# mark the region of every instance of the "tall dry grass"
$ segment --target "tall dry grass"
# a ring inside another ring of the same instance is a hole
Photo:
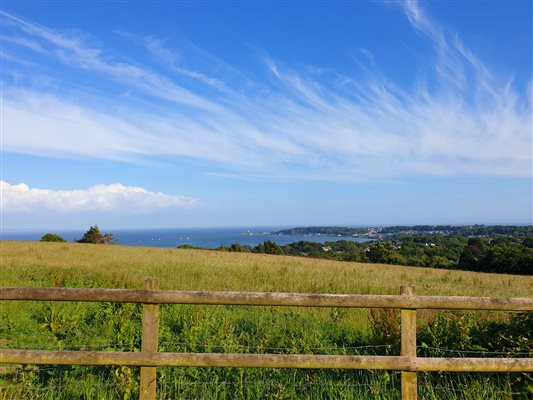
[[[2,285],[35,286],[92,287],[97,286],[141,288],[146,277],[158,277],[161,282],[161,289],[190,290],[270,291],[369,294],[398,294],[400,285],[413,285],[418,295],[459,295],[505,297],[517,297],[530,296],[533,291],[533,277],[446,270],[376,264],[353,263],[304,258],[244,253],[232,253],[204,250],[172,249],[79,244],[18,242],[2,241],[0,245],[0,281]]]

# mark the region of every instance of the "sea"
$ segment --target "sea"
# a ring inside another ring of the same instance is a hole
[[[238,243],[254,247],[266,240],[271,240],[281,245],[289,244],[294,242],[303,241],[319,242],[345,240],[360,242],[368,241],[368,239],[353,237],[321,235],[281,235],[273,233],[287,227],[271,227],[267,228],[247,227],[231,227],[229,228],[207,228],[143,229],[101,229],[102,233],[112,233],[118,245],[170,248],[174,248],[183,245],[213,249],[222,246],[229,246],[234,243]],[[0,234],[0,240],[37,241],[46,233],[56,233],[68,241],[74,241],[81,238],[86,230],[60,231],[52,230],[10,231],[2,230]]]

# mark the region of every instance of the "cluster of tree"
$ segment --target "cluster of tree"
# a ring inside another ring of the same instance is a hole
[[[275,242],[271,240],[267,240],[257,246],[253,247],[239,244],[240,243],[235,243],[228,247],[221,245],[218,250],[222,251],[237,252],[248,252],[279,255],[285,255],[284,251],[280,245]]]
[[[461,254],[459,262],[459,268],[483,272],[507,273],[518,274],[533,275],[533,237],[529,238],[521,243],[506,237],[499,238],[492,240],[488,243],[477,237],[469,239]]]
[[[104,244],[111,244],[117,242],[111,233],[101,233],[97,225],[95,225],[90,227],[88,231],[87,230],[81,239],[75,241],[78,243]],[[64,238],[56,234],[51,233],[47,233],[41,237],[40,241],[45,242],[67,242]]]
[[[376,240],[363,243],[345,240],[321,243],[306,241],[301,241],[281,246],[270,239],[254,247],[234,243],[230,247],[220,246],[220,251],[260,253],[310,257],[349,261],[391,264],[438,268],[471,270],[475,271],[533,275],[533,235],[523,238],[516,237],[512,238],[501,236],[490,239],[484,239],[477,237],[467,239],[461,236],[429,235],[431,236],[408,236],[398,240],[390,241]]]

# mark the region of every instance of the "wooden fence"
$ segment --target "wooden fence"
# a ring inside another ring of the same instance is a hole
[[[246,292],[160,291],[157,279],[147,279],[144,290],[14,287],[0,287],[0,300],[76,301],[99,302],[124,302],[143,303],[141,352],[69,351],[0,350],[0,363],[18,364],[95,365],[124,365],[141,367],[140,399],[151,400],[156,399],[156,366],[192,367],[302,368],[307,369],[361,369],[401,371],[401,383],[402,399],[417,399],[417,372],[442,371],[475,372],[533,372],[533,358],[442,358],[416,357],[416,309],[533,311],[533,298],[506,298],[445,296],[416,296],[414,287],[401,287],[400,295],[365,295]],[[188,304],[329,307],[364,308],[392,308],[401,310],[401,356],[300,355],[268,354],[188,353],[158,353],[159,304]]]

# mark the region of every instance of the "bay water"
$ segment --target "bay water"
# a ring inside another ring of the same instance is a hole
[[[234,243],[238,243],[254,247],[266,240],[271,240],[281,245],[287,244],[303,240],[315,242],[346,240],[361,242],[368,241],[361,238],[318,235],[279,235],[272,233],[287,227],[238,227],[220,228],[176,228],[154,229],[120,229],[112,230],[101,229],[102,233],[112,233],[118,245],[174,248],[184,244],[196,247],[217,248],[222,245],[229,246]],[[60,231],[32,230],[30,231],[0,231],[0,240],[38,241],[46,233],[54,233],[59,235],[69,242],[82,238],[85,230]]]

